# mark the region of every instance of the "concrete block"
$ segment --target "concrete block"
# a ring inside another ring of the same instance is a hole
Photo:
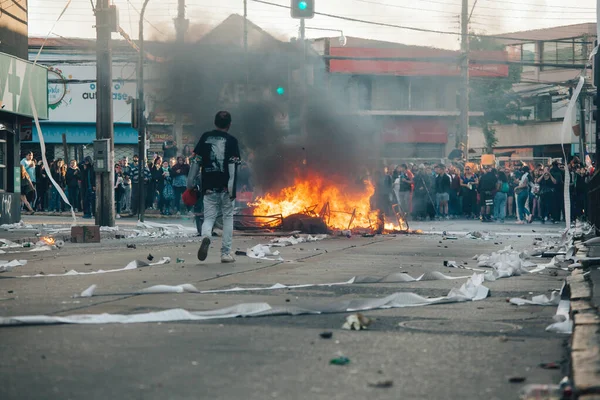
[[[572,351],[572,364],[574,384],[579,393],[600,393],[600,347],[597,345],[584,350],[576,351]]]
[[[71,229],[71,241],[74,243],[100,243],[100,226],[73,226]]]
[[[591,289],[589,283],[585,282],[581,282],[573,283],[570,286],[571,293],[570,300],[587,299],[591,299]]]

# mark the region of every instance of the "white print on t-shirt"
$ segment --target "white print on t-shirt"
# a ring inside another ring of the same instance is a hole
[[[226,138],[219,136],[209,136],[206,140],[206,144],[211,146],[210,157],[210,163],[205,169],[206,172],[225,172],[224,164],[225,158]]]

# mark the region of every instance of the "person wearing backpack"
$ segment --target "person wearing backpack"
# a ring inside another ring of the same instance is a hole
[[[508,194],[510,191],[510,186],[508,182],[508,178],[504,171],[500,171],[498,174],[498,181],[497,185],[498,189],[495,195],[494,200],[494,219],[498,222],[503,223],[505,222],[507,205]]]

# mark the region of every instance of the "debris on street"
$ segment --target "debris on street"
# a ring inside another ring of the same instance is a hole
[[[25,265],[27,264],[27,260],[15,260],[9,261],[4,260],[0,260],[0,272],[8,272],[12,270],[16,267]]]
[[[391,380],[383,380],[372,382],[368,382],[368,386],[370,387],[379,388],[389,388],[393,387],[394,383],[393,380],[389,379]]]
[[[342,329],[359,331],[360,330],[365,330],[372,324],[372,320],[360,313],[356,313],[348,316],[345,323],[343,324]]]
[[[327,331],[320,333],[319,336],[324,339],[331,339],[333,335],[334,334],[330,331]]]
[[[348,364],[351,362],[350,359],[344,356],[340,356],[330,360],[330,364],[332,365],[336,365],[343,366]]]

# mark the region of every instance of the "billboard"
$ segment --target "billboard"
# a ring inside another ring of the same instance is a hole
[[[47,76],[47,72],[46,68],[4,53],[0,53],[0,109],[5,112],[11,113],[27,117],[33,117],[33,111],[29,93],[30,89],[37,112],[40,119],[46,119],[48,115]]]
[[[343,60],[329,59],[329,71],[335,73],[407,76],[460,76],[459,52],[455,51],[421,47],[417,48],[409,46],[405,48],[360,48],[330,47],[330,56],[365,58],[403,58],[407,60],[361,60],[357,59]],[[508,77],[509,68],[506,63],[507,55],[503,51],[487,52],[472,51],[470,55],[469,73],[470,77]],[[476,60],[485,61],[485,63],[478,63]],[[491,63],[498,60],[498,64]]]
[[[48,90],[49,122],[96,123],[96,65],[78,65],[66,64],[49,66],[48,77]],[[126,64],[122,65],[113,65],[113,72],[112,92],[113,100],[113,117],[115,123],[131,123],[131,106],[126,102],[128,98],[136,96],[135,69],[135,64]]]

